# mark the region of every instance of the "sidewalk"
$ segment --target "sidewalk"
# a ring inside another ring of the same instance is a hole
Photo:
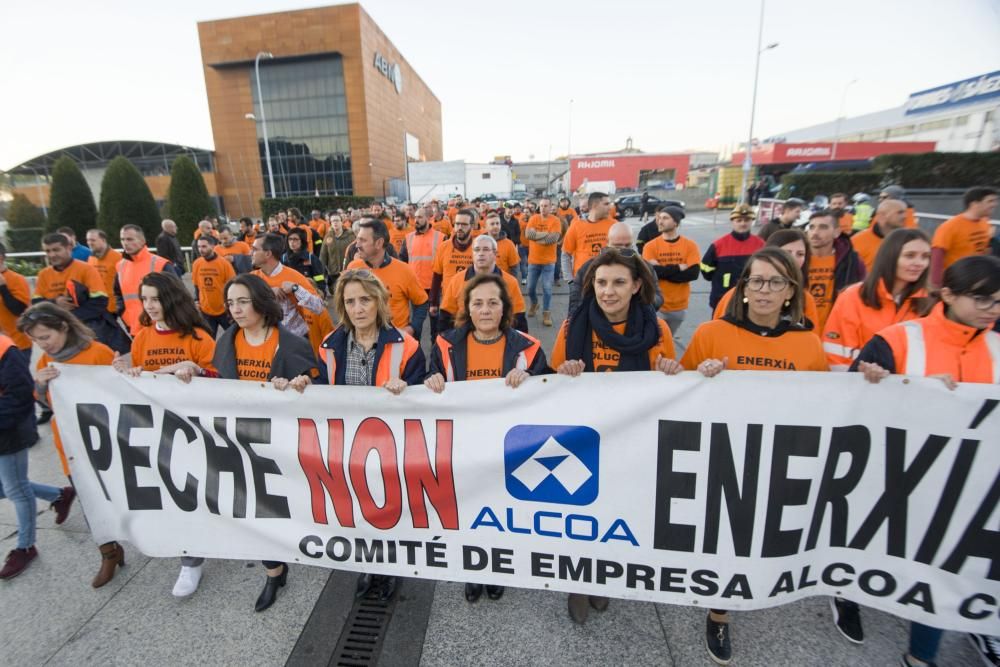
[[[65,525],[54,526],[54,515],[39,502],[38,557],[20,577],[0,584],[5,619],[0,625],[0,665],[329,665],[352,608],[355,574],[293,564],[275,607],[257,615],[252,609],[265,577],[259,562],[208,560],[199,592],[184,601],[172,597],[171,590],[179,568],[179,559],[150,559],[126,543],[126,565],[105,588],[94,590],[89,584],[101,561],[77,503]],[[695,665],[712,666],[704,647],[705,615],[704,609],[614,600],[604,614],[593,612],[586,626],[576,626],[567,618],[565,593],[508,589],[502,600],[465,603],[462,583],[403,580],[377,658],[377,664],[446,667],[458,665]],[[908,622],[865,608],[866,645],[854,646],[841,637],[832,624],[828,598],[816,597],[773,609],[733,614],[734,666],[895,666],[907,644]],[[30,451],[30,477],[35,481],[65,486],[48,426],[42,426],[42,441]],[[960,633],[946,633],[938,664],[944,666],[978,666],[978,657]],[[680,335],[685,343],[698,323],[708,317],[706,281],[693,283],[692,307]],[[11,502],[0,502],[0,556],[15,547],[16,523]],[[685,230],[703,248],[726,229],[709,226]],[[557,327],[543,328],[536,317],[530,321],[531,332],[550,350]],[[565,316],[566,286],[556,289],[553,311],[557,323]]]

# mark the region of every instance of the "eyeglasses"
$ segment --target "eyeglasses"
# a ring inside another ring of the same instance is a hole
[[[779,292],[788,287],[792,283],[788,279],[778,276],[771,277],[770,279],[765,279],[759,276],[751,276],[744,281],[749,290],[756,292],[762,291],[765,284],[768,286],[768,292]]]
[[[613,246],[606,246],[601,249],[601,254],[615,253],[623,257],[629,258],[637,256],[638,253],[633,249],[629,248],[620,248]]]
[[[340,277],[341,282],[355,278],[371,278],[375,276],[369,269],[351,269],[342,273]]]
[[[988,311],[1000,305],[1000,300],[994,299],[992,297],[980,295],[964,294],[972,300],[974,307],[980,311]]]
[[[234,300],[226,300],[225,303],[226,308],[229,309],[233,308],[234,306],[238,306],[242,308],[246,308],[252,305],[253,302],[251,298],[239,298]]]

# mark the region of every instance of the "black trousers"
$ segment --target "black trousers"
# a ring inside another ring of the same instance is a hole
[[[218,334],[218,330],[220,327],[225,331],[232,323],[228,313],[224,312],[220,315],[212,315],[202,312],[202,315],[214,339]]]

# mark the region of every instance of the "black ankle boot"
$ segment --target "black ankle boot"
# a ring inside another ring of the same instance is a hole
[[[487,597],[491,600],[498,600],[503,596],[505,589],[503,586],[493,585],[486,585],[486,589]]]
[[[373,586],[373,575],[369,574],[361,574],[357,580],[355,598],[358,599],[365,597],[371,590]]]
[[[284,564],[282,574],[275,576],[267,575],[265,585],[258,598],[255,605],[255,611],[260,612],[265,610],[272,606],[275,601],[277,596],[278,588],[285,586],[287,580],[288,568],[287,564]]]
[[[379,599],[384,602],[392,598],[397,588],[398,578],[394,576],[384,576],[381,583],[382,588]]]
[[[483,584],[465,583],[465,598],[468,603],[473,603],[479,600],[483,592],[484,588]]]

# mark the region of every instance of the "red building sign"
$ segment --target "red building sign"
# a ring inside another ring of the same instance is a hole
[[[829,141],[815,143],[783,143],[765,144],[754,148],[752,152],[752,161],[756,165],[810,163],[815,162],[829,162],[833,156],[833,144]],[[835,160],[840,161],[868,159],[887,154],[904,153],[923,153],[935,151],[936,142],[838,142]],[[744,152],[733,153],[731,164],[741,165],[744,158]]]
[[[621,155],[581,156],[570,157],[570,189],[575,191],[585,182],[613,182],[616,190],[640,188],[640,183],[672,182],[682,186],[686,182],[690,161],[690,154],[625,154]]]

